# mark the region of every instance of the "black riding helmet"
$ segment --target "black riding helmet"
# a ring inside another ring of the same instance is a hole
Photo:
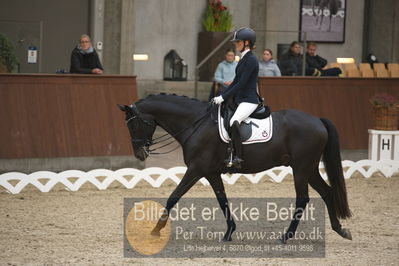
[[[245,42],[245,40],[248,40],[250,44],[250,48],[252,49],[255,44],[256,40],[256,35],[255,31],[250,28],[240,28],[234,32],[234,36],[232,40],[230,41],[236,41],[241,40]]]

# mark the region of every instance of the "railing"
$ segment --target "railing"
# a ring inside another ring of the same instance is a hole
[[[195,68],[194,85],[195,90],[194,91],[194,97],[197,98],[198,94],[198,81],[199,71],[200,67],[206,63],[220,48],[232,38],[233,34],[233,31],[232,33],[228,35],[225,39],[220,42],[218,46],[207,55]],[[197,49],[199,49],[198,47]]]
[[[198,85],[199,69],[217,52],[218,52],[221,47],[231,39],[235,32],[231,32],[227,37],[218,44],[201,62],[197,64],[195,68],[194,81],[194,97],[198,99]],[[303,46],[305,49],[307,42],[307,32],[295,31],[285,31],[263,30],[255,30],[255,32],[260,33],[292,33],[303,34]],[[303,53],[302,64],[302,76],[305,76],[306,56],[306,53]],[[200,49],[199,46],[198,49]]]

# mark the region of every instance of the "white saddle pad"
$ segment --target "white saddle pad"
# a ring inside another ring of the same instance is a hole
[[[269,141],[272,137],[273,126],[272,121],[272,114],[268,118],[262,119],[246,118],[242,123],[252,124],[252,132],[251,137],[247,140],[242,143],[244,144],[251,144],[256,143],[265,142]],[[219,134],[221,138],[225,143],[229,143],[231,139],[230,138],[225,128],[223,123],[224,119],[221,115],[221,108],[219,105],[218,112],[218,122]]]

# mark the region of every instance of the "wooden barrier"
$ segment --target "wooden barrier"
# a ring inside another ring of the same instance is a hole
[[[129,134],[124,122],[124,114],[116,107],[116,103],[127,104],[137,101],[136,82],[136,77],[132,76],[103,75],[51,74],[0,74],[0,158],[32,158],[125,155],[131,155],[132,151]]]
[[[128,104],[137,101],[136,78],[132,76],[89,75],[16,74],[0,74],[0,158],[36,158],[122,155],[131,155],[132,151],[129,134],[125,126],[123,114],[116,108],[116,103]],[[259,91],[273,110],[288,109],[297,109],[317,116],[328,118],[334,122],[340,134],[341,149],[368,149],[368,130],[372,124],[372,108],[369,100],[375,93],[386,92],[399,97],[399,78],[332,78],[288,77],[270,78],[259,78]]]
[[[273,111],[284,109],[296,109],[320,117],[324,117],[330,119],[336,126],[340,135],[341,148],[346,149],[367,149],[368,145],[368,129],[372,129],[372,107],[369,100],[374,94],[385,92],[393,95],[399,98],[399,78],[329,78],[299,77],[265,77],[259,79],[259,90],[262,97],[264,97],[266,104],[270,106]]]

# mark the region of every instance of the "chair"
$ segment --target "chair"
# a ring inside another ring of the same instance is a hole
[[[387,67],[389,71],[391,71],[395,69],[399,69],[399,64],[395,63],[389,63]]]
[[[348,64],[344,64],[345,70],[354,69],[358,69],[357,65],[354,63],[346,63]]]
[[[369,63],[360,63],[359,66],[360,71],[361,71],[365,69],[370,69],[371,71],[371,67]]]
[[[385,69],[385,64],[383,63],[374,63],[373,66],[374,71],[381,69],[385,70],[386,68]]]
[[[384,68],[385,69],[379,68],[381,69],[374,69],[374,70],[376,77],[380,78],[384,78],[389,77],[388,71]]]
[[[351,68],[346,70],[346,76],[349,77],[361,77],[360,72],[357,68],[357,67],[355,68]]]
[[[395,78],[399,78],[399,68],[395,68],[397,69],[393,69],[389,71],[390,75],[390,77]]]
[[[360,69],[361,76],[364,77],[374,77],[374,73],[372,69],[371,71],[371,68],[363,68],[365,69]]]

